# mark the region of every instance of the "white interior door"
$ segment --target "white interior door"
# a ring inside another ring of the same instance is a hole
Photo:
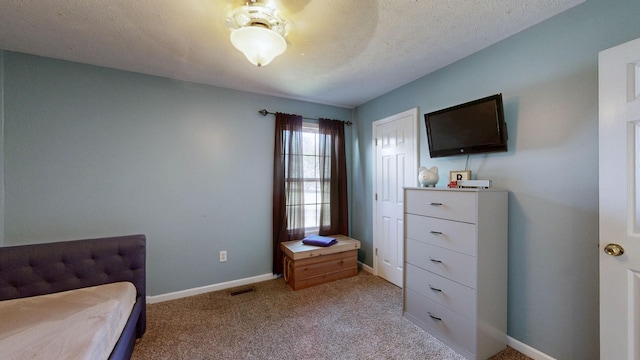
[[[600,359],[640,359],[640,156],[640,61],[640,39],[603,51],[599,55],[599,212],[600,316]]]
[[[403,187],[408,186],[416,186],[417,182],[418,158],[418,143],[417,124],[418,110],[416,108],[373,122],[374,166],[374,246],[375,252],[374,273],[392,283],[402,288],[403,270],[403,246],[404,229],[403,216],[404,204]]]

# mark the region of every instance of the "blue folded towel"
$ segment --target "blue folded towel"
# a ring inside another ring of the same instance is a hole
[[[322,247],[326,247],[334,244],[337,243],[337,239],[329,237],[320,236],[316,235],[311,235],[313,236],[308,236],[306,237],[302,240],[303,244],[308,245],[318,246]]]

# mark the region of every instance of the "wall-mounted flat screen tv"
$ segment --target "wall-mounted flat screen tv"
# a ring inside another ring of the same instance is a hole
[[[494,152],[506,152],[508,135],[504,115],[502,97],[501,93],[426,114],[424,114],[430,155],[432,158],[439,157]]]

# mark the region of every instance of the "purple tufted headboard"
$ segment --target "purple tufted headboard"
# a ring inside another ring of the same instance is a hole
[[[137,299],[142,305],[142,311],[136,327],[136,337],[141,337],[146,327],[146,270],[145,266],[146,256],[146,235],[130,235],[125,236],[13,246],[0,248],[0,300],[4,300],[46,294],[109,283],[123,281],[133,282],[137,290]]]

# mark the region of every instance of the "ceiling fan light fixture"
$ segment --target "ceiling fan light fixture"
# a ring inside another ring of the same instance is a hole
[[[231,42],[235,48],[242,52],[250,62],[259,67],[267,65],[277,56],[283,54],[287,47],[285,39],[277,32],[265,27],[257,25],[251,25],[233,30],[230,37]]]
[[[281,18],[278,12],[274,7],[263,5],[259,0],[253,0],[244,6],[239,7],[232,11],[227,21],[227,25],[231,30],[230,40],[234,47],[243,53],[250,62],[259,67],[269,64],[275,57],[285,52],[287,48],[287,44],[285,37],[287,34],[287,22]]]

